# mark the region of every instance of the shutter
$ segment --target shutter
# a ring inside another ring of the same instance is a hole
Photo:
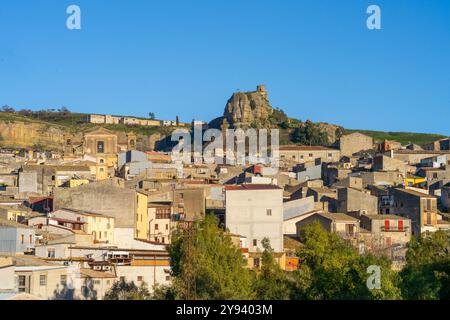
[[[390,227],[390,222],[389,220],[385,220],[384,225],[384,227],[385,231],[389,231]]]
[[[398,220],[398,229],[399,231],[403,231],[403,220]]]

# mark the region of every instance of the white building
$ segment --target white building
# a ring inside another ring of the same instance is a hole
[[[8,254],[12,255],[19,254],[30,253],[34,251],[35,243],[35,230],[26,225],[21,224],[14,221],[0,219],[0,254]]]
[[[262,240],[268,238],[272,247],[275,252],[283,252],[283,190],[277,186],[264,184],[245,184],[241,185],[225,186],[225,192],[226,212],[225,219],[227,228],[230,232],[247,238],[247,245],[250,252],[254,252],[263,251]]]

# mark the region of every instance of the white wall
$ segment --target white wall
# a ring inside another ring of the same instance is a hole
[[[143,281],[147,286],[150,292],[153,292],[154,285],[167,285],[171,282],[168,277],[169,275],[170,267],[156,266],[116,266],[117,281],[120,277],[124,277],[127,282],[133,281],[138,287],[142,283],[137,281],[138,276],[141,276]]]
[[[264,238],[268,238],[272,247],[275,252],[283,252],[283,214],[282,189],[264,189],[260,190],[226,190],[226,226],[231,233],[247,237],[247,244],[250,252],[264,251],[261,242]],[[267,216],[267,209],[272,209],[272,216]],[[253,239],[257,239],[257,247],[253,246]]]

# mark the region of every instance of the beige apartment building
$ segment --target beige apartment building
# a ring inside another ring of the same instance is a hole
[[[89,212],[81,210],[69,209],[64,208],[55,211],[50,215],[55,218],[70,222],[70,221],[83,223],[82,228],[87,234],[92,234],[94,242],[99,243],[114,244],[114,230],[115,226],[114,222],[115,220],[113,217],[101,214]]]
[[[327,148],[319,146],[293,146],[288,145],[284,146],[280,146],[279,150],[279,154],[280,160],[291,161],[299,163],[302,163],[314,161],[316,159],[321,159],[321,162],[335,162],[339,161],[340,157],[340,151],[336,149]]]

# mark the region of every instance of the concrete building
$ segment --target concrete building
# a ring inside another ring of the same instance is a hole
[[[70,180],[75,178],[88,179],[92,179],[93,176],[89,167],[85,166],[59,165],[60,166],[44,165],[29,165],[23,166],[19,173],[19,194],[29,194],[52,195],[54,187],[66,186]]]
[[[358,132],[357,132],[341,136],[339,140],[339,148],[342,156],[351,156],[356,153],[362,151],[372,149],[374,145],[373,138]]]
[[[321,162],[332,162],[339,161],[340,157],[340,151],[336,149],[327,148],[319,146],[293,146],[288,145],[284,146],[279,146],[279,154],[280,160],[292,161],[298,163],[302,163],[310,161],[314,161],[316,159],[321,159]]]
[[[55,211],[50,214],[50,217],[57,219],[63,222],[67,222],[73,224],[82,223],[80,229],[88,234],[92,235],[95,243],[102,243],[111,244],[115,243],[114,240],[114,232],[115,226],[113,217],[101,214],[83,211],[81,210],[68,209],[64,208]]]
[[[283,203],[283,234],[292,236],[296,234],[296,222],[297,222],[305,218],[308,214],[312,214],[315,209],[314,197],[308,197],[303,199],[288,201]]]
[[[254,252],[263,251],[262,240],[265,238],[269,239],[271,245],[275,252],[283,252],[283,190],[277,186],[271,185],[252,185],[234,185],[225,187],[226,227],[231,233],[246,237],[248,240],[248,246],[249,252]]]
[[[315,222],[319,222],[323,227],[323,228],[329,232],[335,232],[340,236],[345,239],[353,239],[358,236],[359,230],[359,220],[348,215],[341,213],[318,212],[296,223],[296,233],[299,238],[304,227],[310,224]]]
[[[174,222],[175,218],[172,211],[172,206],[170,201],[165,203],[149,203],[148,206],[149,228],[149,241],[165,244],[170,244],[171,236],[172,231],[175,226]]]
[[[390,211],[390,213],[402,216],[410,219],[412,226],[412,233],[414,236],[418,236],[424,232],[429,231],[435,231],[438,229],[437,212],[437,199],[435,196],[413,190],[407,189],[396,188],[392,190],[393,202],[393,206]]]
[[[67,189],[56,189],[54,196],[54,210],[66,208],[95,213],[115,218],[114,241],[120,244],[123,242],[131,245],[135,238],[147,240],[148,227],[147,196],[132,189],[125,188],[120,179],[112,179],[79,186],[79,187]]]
[[[394,171],[402,173],[404,175],[406,175],[406,165],[403,161],[393,158],[382,155],[374,156],[372,169],[375,171]]]
[[[372,195],[368,192],[351,188],[338,188],[337,207],[337,212],[347,213],[355,211],[363,211],[367,214],[378,214],[378,198]]]
[[[34,253],[35,243],[35,230],[34,230],[26,225],[21,224],[14,221],[6,220],[0,220],[0,254],[12,255],[30,253]]]
[[[411,221],[410,219],[395,215],[366,215],[362,214],[357,217],[360,221],[360,227],[370,231],[371,235],[371,245],[373,249],[378,248],[388,248],[397,245],[405,245],[411,240]]]

